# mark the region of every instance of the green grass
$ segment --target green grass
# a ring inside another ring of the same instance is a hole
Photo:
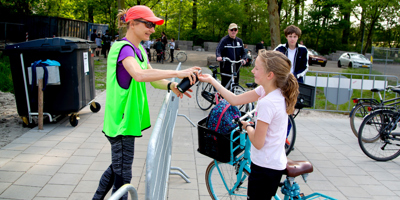
[[[99,61],[95,59],[94,62],[95,80],[95,89],[98,90],[102,90],[102,91],[106,89],[106,73],[107,71],[106,62],[105,60],[101,60]]]
[[[351,101],[346,103],[339,105],[333,104],[326,100],[324,93],[324,88],[319,86],[316,90],[315,109],[323,109],[332,110],[347,111],[352,108],[355,104]],[[246,88],[245,83],[250,83],[254,82],[254,77],[251,71],[254,67],[242,67],[240,71],[240,85]],[[374,98],[379,100],[379,94],[374,94],[368,90],[353,89],[352,94],[350,99],[357,98]],[[338,75],[339,73],[362,74],[370,74],[369,69],[359,69],[361,68],[355,69],[350,68],[344,69],[338,73],[331,73],[329,76],[330,77]],[[384,99],[387,100],[396,97],[396,93],[392,92],[386,92]],[[362,75],[343,75],[349,78],[358,79],[362,79],[363,77]],[[396,80],[388,80],[388,85],[396,85]],[[381,75],[383,74],[377,71],[373,70],[371,74],[376,75]],[[306,76],[314,76],[317,74],[308,72]],[[329,77],[324,73],[322,74],[318,74],[319,77]],[[384,77],[376,77],[375,80],[385,80]],[[367,80],[369,79],[369,76],[364,76],[364,79]],[[383,97],[383,92],[381,94]]]
[[[0,91],[5,92],[9,92],[14,93],[14,89],[12,80],[12,76],[10,66],[9,58],[8,56],[4,56],[1,51],[0,54]]]

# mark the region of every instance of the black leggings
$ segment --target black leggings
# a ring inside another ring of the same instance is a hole
[[[116,192],[119,188],[125,184],[130,183],[132,176],[132,166],[134,155],[134,151],[135,137],[131,136],[120,136],[114,137],[107,137],[111,145],[111,151],[112,163],[103,174],[100,180],[98,188],[92,200],[100,200],[104,199],[109,190],[113,187],[112,193]],[[125,200],[128,198],[128,194],[126,194],[120,199]]]
[[[251,172],[248,181],[248,188],[247,195],[248,195],[247,199],[250,200],[263,200],[270,199],[275,195],[277,190],[280,183],[281,178],[285,170],[277,170],[261,167],[251,163]]]

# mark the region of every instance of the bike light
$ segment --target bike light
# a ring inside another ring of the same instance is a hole
[[[372,107],[368,107],[368,111],[372,111]]]
[[[359,100],[357,99],[353,99],[353,103],[358,103]]]

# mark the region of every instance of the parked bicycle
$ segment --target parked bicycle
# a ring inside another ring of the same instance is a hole
[[[196,96],[196,100],[199,107],[203,110],[208,110],[211,106],[216,104],[216,95],[218,99],[218,94],[216,89],[214,88],[212,84],[208,83],[200,82],[197,85]],[[241,94],[245,92],[245,89],[241,86],[240,85],[235,83],[234,79],[237,77],[237,73],[239,73],[240,67],[243,65],[239,65],[241,66],[237,69],[237,71],[231,74],[222,73],[218,73],[218,72],[217,68],[220,66],[209,66],[209,67],[212,72],[212,76],[217,80],[217,75],[226,76],[232,77],[228,83],[225,87],[226,88],[232,92],[237,95]],[[233,66],[238,63],[242,63],[242,60],[237,61],[233,61],[226,57],[225,58],[224,56],[223,61],[228,61],[232,63],[231,66],[231,71],[233,71]],[[247,111],[252,110],[252,107],[251,109],[247,103],[245,106],[243,105],[238,106],[239,109],[245,109],[242,111]]]
[[[186,55],[185,51],[181,51],[178,49],[177,48],[174,52],[174,59],[175,59],[179,62],[180,62],[184,63],[187,59],[187,53]],[[166,61],[168,61],[170,57],[170,55],[168,52],[168,59],[166,56]]]
[[[399,125],[400,117],[399,110],[394,110],[393,107],[388,107],[382,106],[379,110],[375,110],[366,116],[361,125],[359,129],[358,136],[358,140],[360,147],[365,154],[372,159],[379,161],[386,161],[394,159],[400,155],[400,129],[397,129]]]
[[[400,97],[398,97],[387,100],[384,101],[381,94],[382,91],[390,91],[390,90],[399,94],[400,94],[400,90],[399,86],[389,86],[384,89],[379,89],[375,88],[371,89],[371,92],[376,93],[378,93],[379,97],[379,100],[372,98],[354,98],[353,101],[356,105],[354,105],[349,115],[350,119],[350,124],[352,131],[357,138],[358,136],[358,131],[361,124],[365,116],[367,115],[373,110],[379,109],[382,106],[389,106],[387,107],[394,106],[395,109],[399,103]]]
[[[204,120],[200,121],[198,126],[199,134],[199,152],[215,159],[207,166],[205,177],[206,184],[209,194],[214,200],[221,199],[247,199],[247,192],[248,178],[251,171],[250,166],[250,153],[251,143],[245,131],[241,129],[242,126],[240,121],[245,120],[251,120],[255,109],[251,112],[246,114],[236,121],[238,127],[229,134],[228,135],[229,139],[224,140],[223,136],[215,136],[209,137],[206,130],[203,126]],[[301,175],[305,182],[309,173],[313,172],[313,167],[311,163],[307,161],[293,161],[288,159],[285,181],[280,185],[282,194],[284,195],[284,199],[299,199],[303,200],[308,199],[315,199],[321,197],[328,199],[335,199],[319,193],[315,193],[305,196],[300,191],[300,187],[294,180],[296,177]],[[217,160],[224,159],[227,155],[229,159],[229,162],[223,162]],[[280,200],[279,196],[275,194],[274,199],[276,200]],[[216,141],[219,145],[215,148],[215,145],[211,143]],[[227,147],[230,149],[221,149],[218,147]],[[229,144],[220,144],[225,142]],[[212,138],[209,140],[206,138]]]

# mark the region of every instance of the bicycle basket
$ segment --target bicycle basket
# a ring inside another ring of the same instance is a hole
[[[314,86],[306,85],[308,84],[298,83],[299,85],[299,92],[300,92],[297,98],[297,101],[295,107],[300,109],[306,107],[312,107],[314,106],[314,102],[315,88]]]
[[[230,143],[231,145],[230,134],[222,134],[206,128],[207,117],[198,122],[197,128],[198,130],[198,143],[199,147],[197,151],[202,154],[209,157],[221,162],[231,162],[231,150]],[[244,149],[238,148],[233,152],[233,156],[236,156],[241,153]],[[232,149],[233,149],[240,145],[239,139],[233,142]],[[232,138],[234,139],[240,135],[240,132],[235,131]]]

